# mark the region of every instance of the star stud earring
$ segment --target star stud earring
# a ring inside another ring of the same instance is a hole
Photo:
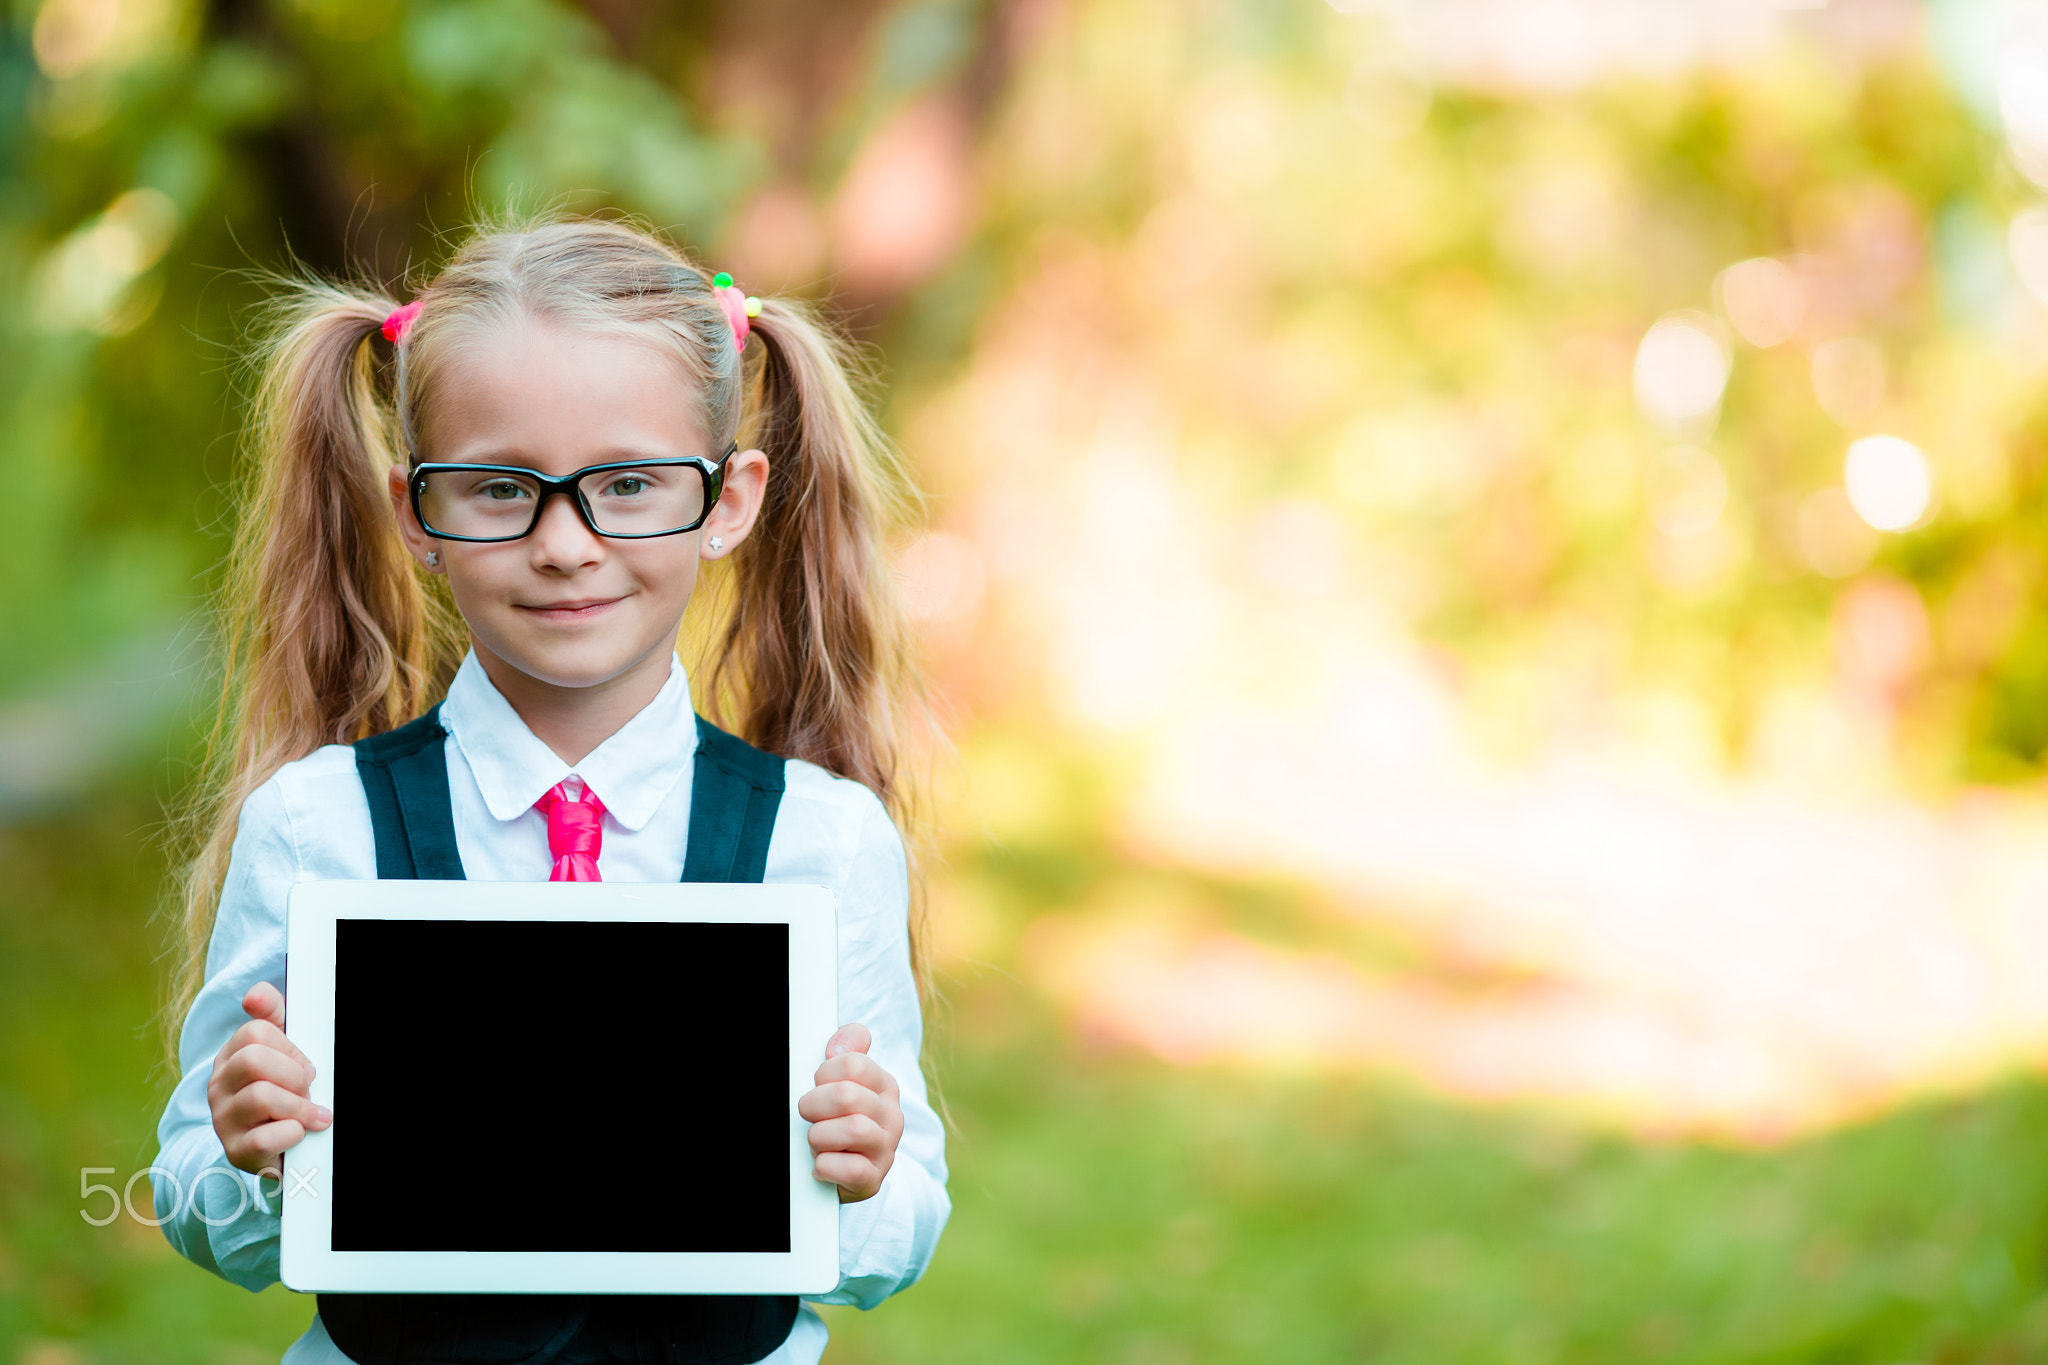
[[[714,554],[723,552],[724,547],[724,543],[721,537],[715,535],[709,538],[708,544],[710,549]]]
[[[433,550],[429,550],[426,555],[426,563],[430,570],[439,568],[439,558],[438,551]]]

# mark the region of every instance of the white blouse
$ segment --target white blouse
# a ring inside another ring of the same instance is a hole
[[[160,1121],[154,1192],[168,1240],[188,1259],[253,1292],[279,1279],[277,1186],[229,1166],[211,1119],[206,1093],[215,1054],[246,1019],[239,1002],[254,983],[267,980],[287,994],[286,897],[297,881],[376,878],[374,840],[352,748],[334,744],[286,766],[250,795],[242,811],[207,955],[205,982],[186,1017],[180,1039],[181,1078]],[[872,1057],[899,1082],[905,1127],[895,1159],[876,1197],[840,1208],[840,1285],[812,1301],[872,1307],[922,1275],[950,1211],[942,1124],[931,1108],[919,1064],[922,1021],[908,953],[906,859],[899,835],[877,797],[864,786],[792,759],[767,858],[765,881],[825,885],[837,893],[840,1019],[869,1027]],[[685,673],[679,661],[655,700],[575,766],[567,765],[531,733],[471,653],[453,680],[441,712],[457,846],[470,880],[546,880],[550,869],[546,820],[532,805],[554,784],[577,776],[605,805],[600,874],[609,881],[675,882],[680,878],[690,813],[695,725]],[[765,1360],[776,1365],[816,1365],[827,1341],[823,1320],[805,1303],[789,1340]],[[287,1351],[284,1365],[346,1365],[316,1315],[307,1333]]]

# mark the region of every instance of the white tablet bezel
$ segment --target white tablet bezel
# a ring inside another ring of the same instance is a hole
[[[332,1108],[336,1073],[334,1061],[335,926],[340,919],[784,923],[789,927],[789,1156],[791,1248],[787,1253],[334,1251],[331,1247],[332,1131],[311,1134],[286,1154],[282,1190],[281,1279],[300,1292],[736,1294],[819,1294],[835,1289],[839,1274],[837,1189],[814,1178],[807,1123],[795,1113],[837,1024],[835,899],[821,886],[702,883],[483,883],[463,881],[387,880],[305,882],[289,894],[288,1033],[316,1067],[311,1098]],[[715,1150],[695,1154],[708,1180],[720,1179]],[[660,1164],[654,1151],[643,1152],[649,1179]]]

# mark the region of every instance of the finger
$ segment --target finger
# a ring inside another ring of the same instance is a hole
[[[302,1096],[308,1095],[312,1076],[311,1069],[304,1061],[263,1045],[252,1045],[233,1054],[220,1069],[220,1079],[227,1093],[237,1092],[258,1080],[272,1083]]]
[[[851,1082],[841,1081],[818,1087],[805,1093],[799,1100],[798,1109],[800,1116],[814,1123],[854,1114],[864,1114],[882,1123],[889,1113],[900,1113],[900,1108],[887,1098],[868,1088]]]
[[[260,1174],[267,1166],[274,1167],[282,1153],[298,1144],[306,1135],[306,1128],[295,1120],[285,1119],[262,1125],[243,1133],[236,1141],[224,1146],[231,1164],[242,1170]]]
[[[257,1081],[229,1095],[220,1107],[220,1114],[232,1129],[246,1131],[280,1119],[290,1119],[305,1124],[314,1120],[318,1107],[305,1097],[266,1081]]]
[[[842,1202],[857,1202],[873,1196],[879,1189],[885,1174],[866,1158],[849,1153],[829,1153],[818,1156],[814,1164],[814,1179],[840,1187]]]
[[[859,1023],[850,1023],[841,1026],[828,1041],[825,1054],[828,1060],[844,1053],[867,1053],[872,1043],[871,1035],[865,1026]]]
[[[315,1070],[311,1062],[280,1028],[266,1020],[252,1020],[240,1027],[230,1040],[230,1052],[236,1052],[252,1046],[267,1047],[290,1057],[305,1067],[310,1076]]]
[[[871,1057],[859,1052],[849,1052],[827,1060],[818,1070],[814,1078],[814,1084],[821,1086],[838,1081],[850,1081],[893,1099],[899,1095],[899,1087],[891,1074]]]
[[[267,982],[259,982],[249,988],[243,997],[242,1008],[251,1018],[266,1021],[281,1030],[285,1027],[285,1002],[282,993],[274,986]]]
[[[829,1152],[857,1153],[871,1160],[879,1160],[894,1147],[891,1138],[877,1121],[867,1115],[852,1115],[812,1124],[808,1134],[808,1141],[814,1154],[822,1155]]]
[[[228,1118],[239,1128],[249,1130],[274,1120],[293,1119],[311,1130],[326,1128],[332,1121],[331,1111],[290,1090],[267,1081],[256,1081],[231,1097],[226,1106]]]

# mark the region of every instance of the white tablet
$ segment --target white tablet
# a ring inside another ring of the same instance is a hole
[[[516,883],[391,880],[303,882],[289,896],[288,1033],[317,1067],[311,1093],[336,1119],[287,1153],[282,1195],[281,1279],[299,1292],[793,1294],[830,1292],[838,1280],[838,1191],[814,1178],[806,1124],[796,1113],[836,1025],[835,899],[825,887],[751,884]]]

